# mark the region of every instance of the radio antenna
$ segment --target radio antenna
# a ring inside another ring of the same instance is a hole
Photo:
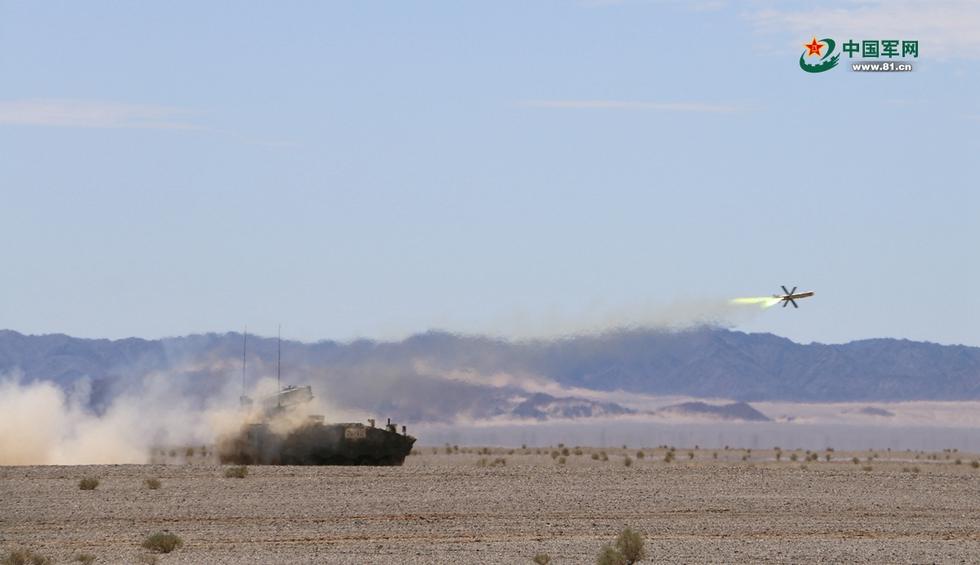
[[[280,394],[277,394],[278,403],[278,407],[282,408],[281,407],[281,393],[282,389],[281,384],[281,323],[278,327],[277,348],[277,384],[278,390]]]
[[[243,346],[242,369],[242,392],[240,401],[243,405],[245,404],[246,390],[246,361],[247,339],[247,325],[245,325],[243,333]]]

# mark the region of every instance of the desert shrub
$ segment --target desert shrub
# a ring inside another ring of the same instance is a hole
[[[566,458],[563,456],[561,456],[557,458],[557,463],[561,465],[567,464],[566,463]]]
[[[874,468],[870,465],[866,465],[862,467],[862,471],[867,472],[871,472],[873,469]]]
[[[449,455],[453,453],[452,447],[448,444],[446,444],[444,448],[445,452],[445,454]]]
[[[920,471],[920,470],[918,466],[914,466],[911,468],[911,472],[915,473],[919,473]]]
[[[85,477],[80,480],[78,484],[80,490],[95,490],[99,486],[100,482],[98,478],[90,477]]]
[[[506,464],[506,459],[501,457],[497,458],[496,458],[491,462],[490,467],[505,466]]]
[[[636,453],[636,458],[639,459],[644,459],[645,457],[645,453],[641,450]]]
[[[688,454],[688,456],[689,460],[693,460],[695,455],[693,451],[689,451]]]
[[[573,450],[574,455],[579,456],[583,455],[583,451],[581,448],[577,447]]]
[[[82,553],[76,555],[73,559],[73,561],[80,563],[84,565],[90,565],[96,561],[96,556],[92,554]]]
[[[608,456],[606,452],[605,451],[601,451],[599,454],[600,460],[603,461],[608,461]]]
[[[627,527],[619,535],[614,544],[608,544],[603,546],[597,559],[597,565],[632,565],[646,558],[647,556],[644,545],[644,542],[641,534]]]
[[[515,450],[514,449],[510,449],[507,453],[509,455],[513,455],[515,454]]]
[[[597,558],[597,565],[626,565],[626,561],[622,554],[614,547],[610,544],[605,544],[600,550],[600,552]]]
[[[858,457],[857,458],[856,456],[852,458],[852,463],[855,464],[859,464],[860,461]]]
[[[548,554],[542,553],[538,553],[533,557],[532,561],[537,565],[547,565],[551,562],[551,558]]]
[[[798,455],[795,453],[791,453],[790,458],[791,461],[796,462],[798,459]]]
[[[177,453],[175,449],[171,449],[169,452],[169,457],[174,458],[177,456]]]
[[[244,479],[248,474],[248,466],[233,466],[225,469],[224,474],[224,478],[237,478]]]
[[[599,460],[600,458],[599,454],[597,453],[592,453],[591,455],[591,459],[594,460]]]
[[[142,541],[142,547],[151,551],[158,553],[169,553],[182,546],[183,542],[179,536],[169,532],[164,531],[152,534]]]
[[[828,452],[828,453],[825,454],[825,458],[826,462],[830,462],[832,458],[832,454]]]
[[[39,554],[29,549],[16,549],[8,553],[0,563],[3,565],[51,565],[53,560],[45,556]]]
[[[778,450],[776,451],[775,452],[775,457],[777,462],[780,461],[781,461],[782,453],[782,452]]]
[[[633,460],[627,455],[624,460],[624,464],[626,467],[630,467],[633,463]]]
[[[980,461],[976,460],[975,460],[970,463],[970,466],[975,469],[980,468]]]
[[[718,453],[716,452],[712,452],[712,458],[716,460],[718,459]]]
[[[193,447],[188,447],[185,452],[185,456],[189,458],[194,456],[195,450]]]
[[[144,480],[144,484],[148,489],[152,490],[156,490],[160,488],[162,483],[159,479],[155,478],[148,478]]]
[[[954,462],[956,465],[960,465],[962,464],[962,460],[960,458],[956,458]]]
[[[673,460],[674,456],[673,451],[669,451],[665,454],[664,459],[663,459],[665,463],[671,463]]]
[[[477,466],[480,467],[486,467],[488,466],[488,462],[487,458],[480,458],[477,462]]]
[[[567,448],[562,448],[561,451],[561,455],[567,457],[570,455],[570,450]]]
[[[747,454],[743,454],[743,455],[741,458],[742,461],[748,461],[749,457],[749,455]]]

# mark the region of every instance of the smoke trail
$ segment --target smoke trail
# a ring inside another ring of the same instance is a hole
[[[736,298],[731,300],[730,303],[736,305],[756,305],[763,309],[773,306],[781,301],[781,298],[770,296],[765,296],[761,297],[752,297]]]

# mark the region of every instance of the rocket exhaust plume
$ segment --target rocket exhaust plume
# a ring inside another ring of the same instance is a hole
[[[736,305],[756,305],[763,309],[768,308],[780,302],[781,298],[770,296],[765,296],[761,297],[750,297],[736,298],[731,300],[730,303]]]

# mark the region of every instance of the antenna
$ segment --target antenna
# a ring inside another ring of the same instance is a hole
[[[277,382],[278,392],[281,393],[282,389],[281,384],[281,323],[278,327],[277,348]],[[277,394],[278,405],[281,409],[281,395],[282,394]]]
[[[243,346],[242,369],[242,392],[240,401],[243,406],[245,402],[246,390],[246,359],[247,337],[247,325],[245,325],[243,333]]]

